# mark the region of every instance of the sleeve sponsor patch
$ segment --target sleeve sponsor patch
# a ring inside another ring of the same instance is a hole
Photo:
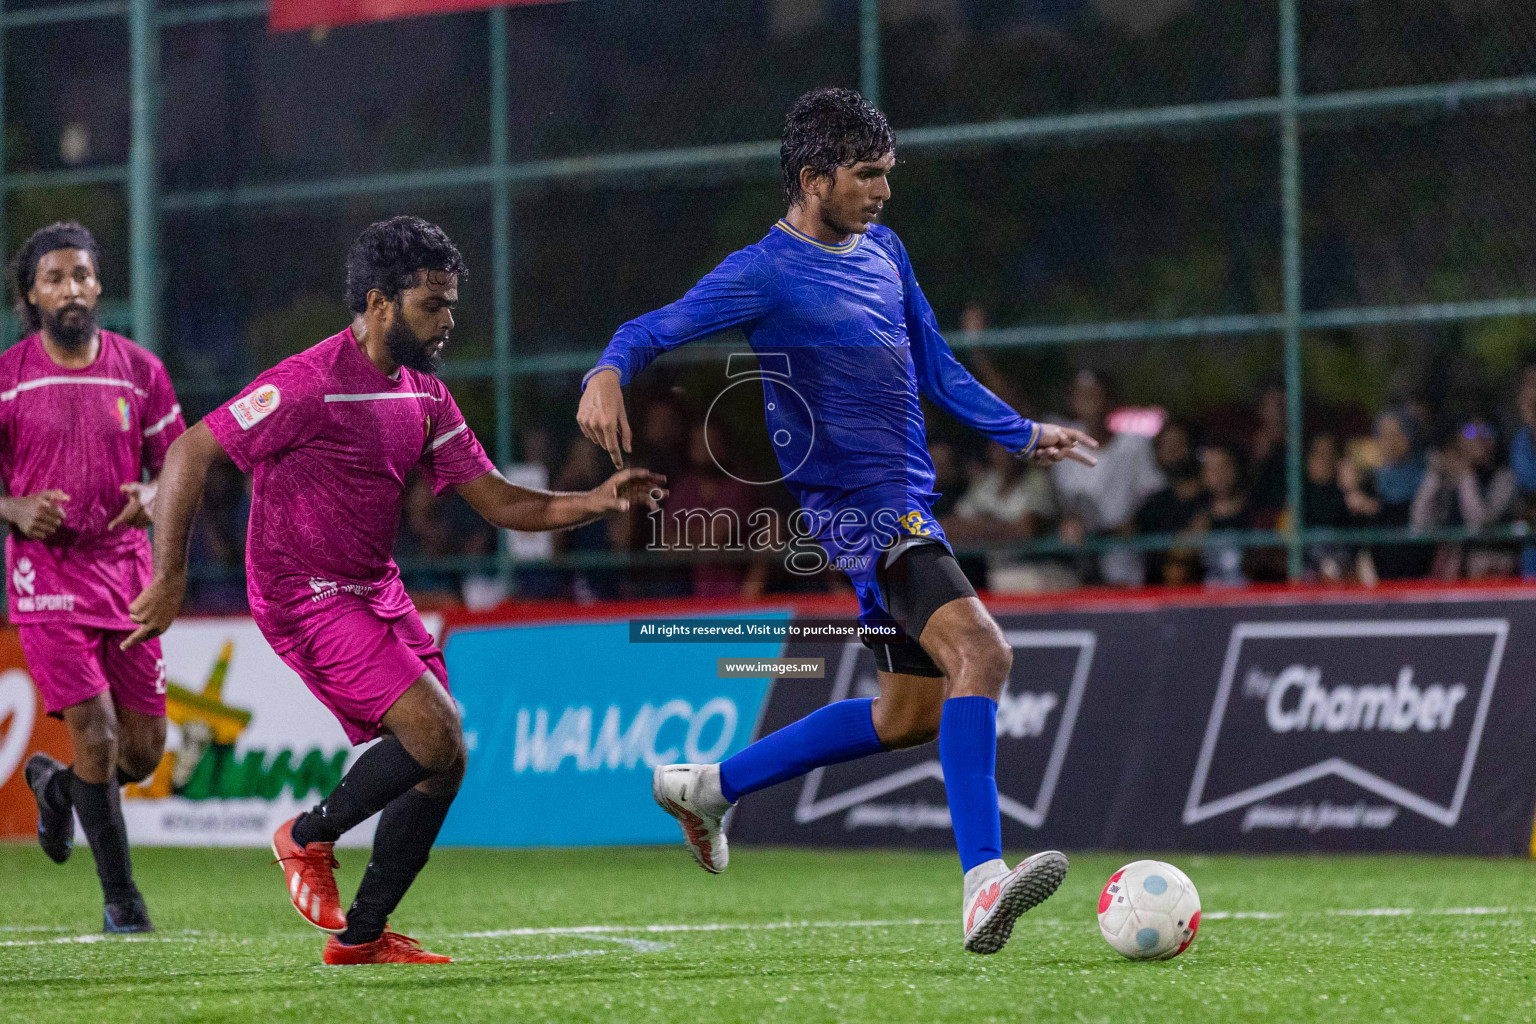
[[[234,418],[243,430],[247,430],[268,416],[279,407],[281,399],[280,390],[275,385],[266,384],[230,404],[229,409]]]

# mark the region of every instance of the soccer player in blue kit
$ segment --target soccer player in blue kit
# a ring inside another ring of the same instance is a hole
[[[1068,859],[1056,850],[1036,854],[1010,870],[1001,857],[1001,828],[995,779],[997,699],[1011,670],[1012,650],[957,564],[932,511],[934,468],[927,450],[920,394],[1022,458],[1043,465],[1070,458],[1093,466],[1095,441],[1081,431],[1024,419],[973,378],[945,344],[900,239],[875,221],[891,193],[886,177],[895,165],[894,138],[883,114],[853,90],[823,87],[801,97],[787,115],[781,151],[786,213],[759,242],[731,255],[677,302],[622,325],[584,382],[577,423],[620,467],[632,444],[621,389],[660,354],[691,341],[740,327],[761,360],[788,370],[762,373],[766,414],[787,485],[816,527],[816,539],[855,585],[865,626],[899,624],[896,636],[864,636],[879,667],[879,697],[836,701],[716,765],[664,765],[653,772],[653,796],[681,823],[688,848],[702,868],[723,872],[729,856],[721,819],[740,797],[828,765],[938,739],[951,820],[964,873],[962,919],[965,949],[994,954],[1006,943],[1018,916],[1050,896],[1066,876]]]

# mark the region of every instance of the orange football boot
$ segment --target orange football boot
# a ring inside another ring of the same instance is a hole
[[[346,929],[345,914],[341,906],[333,872],[339,865],[334,856],[334,843],[313,842],[302,847],[292,839],[293,818],[281,824],[273,835],[272,848],[277,863],[284,869],[290,900],[305,920],[320,929],[336,933]]]
[[[327,965],[398,964],[444,964],[453,962],[452,958],[426,951],[418,941],[386,928],[378,940],[353,946],[344,945],[335,934],[328,939],[323,952],[323,962]]]

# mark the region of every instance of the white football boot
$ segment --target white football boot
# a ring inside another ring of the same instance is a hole
[[[727,842],[721,822],[731,806],[720,790],[719,765],[674,764],[655,767],[653,774],[653,797],[658,806],[678,820],[683,832],[685,845],[697,863],[707,871],[717,874],[725,871],[729,858]]]
[[[992,954],[1000,951],[1009,939],[1017,917],[1051,897],[1068,873],[1069,862],[1065,855],[1056,851],[1045,851],[1030,857],[1011,870],[1000,858],[975,866],[965,874],[962,910],[965,950],[980,954]]]

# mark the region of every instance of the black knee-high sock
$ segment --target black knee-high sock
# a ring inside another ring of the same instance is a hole
[[[302,845],[312,842],[334,842],[344,833],[383,808],[393,800],[433,774],[410,755],[397,738],[390,735],[362,754],[329,796],[312,810],[300,816],[293,826],[293,839]]]
[[[385,807],[379,821],[371,858],[347,917],[347,927],[338,940],[350,945],[374,941],[381,935],[387,920],[425,864],[454,797],[428,795],[412,789],[396,798]]]
[[[71,773],[71,795],[75,810],[95,858],[96,868],[107,903],[125,903],[141,897],[133,880],[128,840],[117,786],[113,783],[90,784],[81,781]]]

